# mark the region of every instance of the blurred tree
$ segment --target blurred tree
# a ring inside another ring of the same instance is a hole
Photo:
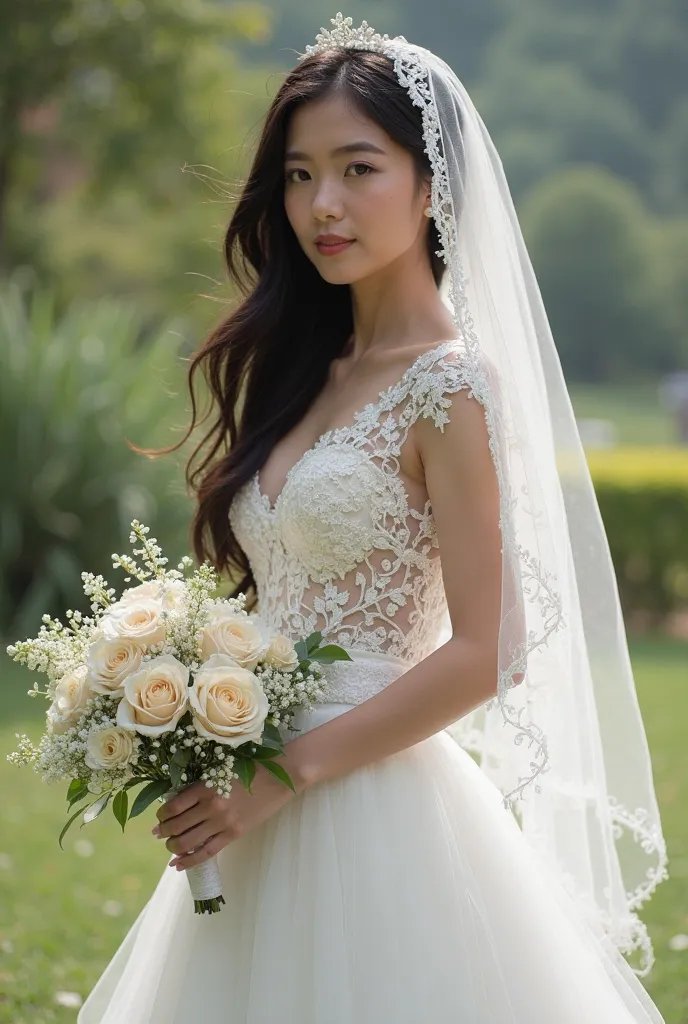
[[[343,13],[351,18],[356,26],[365,18],[377,31],[393,36],[401,33],[414,42],[432,49],[451,63],[465,82],[473,82],[480,72],[485,45],[507,20],[503,0],[434,0],[429,4],[418,5],[417,0],[349,0]],[[281,66],[288,67],[293,64],[297,53],[305,51],[305,46],[313,42],[321,26],[330,27],[330,20],[336,12],[329,0],[261,0],[274,14],[274,32],[263,48],[263,58],[277,59]],[[251,52],[246,49],[246,56],[251,58]]]
[[[668,319],[657,273],[647,255],[657,244],[639,194],[621,179],[597,168],[578,168],[559,173],[535,188],[520,209],[529,248],[566,375],[578,381],[627,381],[648,372],[657,373],[676,366],[678,341]]]
[[[573,130],[572,143],[561,148],[563,163],[571,155],[580,160],[578,135],[585,116],[591,116],[591,132],[586,159],[600,163],[630,180],[642,190],[648,204],[662,213],[688,209],[688,184],[684,174],[688,142],[682,110],[688,90],[688,10],[684,0],[658,0],[650,6],[639,0],[500,0],[509,15],[488,47],[482,84],[488,85],[494,102],[507,104],[499,113],[502,121],[519,98],[519,89],[509,89],[500,70],[513,64],[531,71],[568,67],[585,85],[585,94],[577,87],[573,93],[582,99],[580,118],[569,123]],[[544,87],[539,99],[532,89],[526,102],[536,114],[540,105],[547,102]],[[585,97],[598,96],[599,112],[595,112]],[[607,120],[609,140],[597,129]],[[511,122],[512,132],[519,129],[519,113]],[[569,125],[563,124],[558,135],[569,133]],[[624,164],[624,147],[629,158]],[[614,123],[614,108],[619,119]]]
[[[89,175],[68,185],[55,196],[38,202],[32,190],[16,188],[9,211],[15,263],[32,266],[42,282],[50,284],[63,308],[78,297],[96,297],[106,294],[132,299],[150,321],[173,314],[183,315],[195,335],[205,332],[218,315],[217,305],[230,297],[223,271],[222,242],[237,185],[247,161],[254,130],[265,107],[272,79],[265,68],[253,66],[239,70],[231,56],[218,51],[216,65],[207,59],[199,61],[198,76],[187,88],[185,98],[195,136],[192,147],[172,154],[170,145],[128,176],[125,172],[105,191]],[[164,190],[151,199],[149,176],[166,182]]]
[[[34,217],[40,204],[72,182],[86,179],[93,199],[104,196],[121,178],[135,179],[151,203],[163,202],[170,185],[169,172],[160,158],[194,150],[194,83],[230,59],[228,45],[239,38],[264,38],[269,24],[264,9],[252,4],[225,4],[214,0],[63,0],[23,0],[20,5],[0,4],[0,268],[9,268],[27,243],[7,231],[7,206],[14,189],[30,193]]]
[[[648,264],[657,281],[657,291],[660,297],[662,312],[662,319],[667,321],[676,341],[676,359],[674,369],[688,370],[688,217],[665,222],[657,222],[652,232],[653,244],[649,254]]]
[[[654,169],[654,160],[647,148],[644,130],[633,107],[619,93],[596,86],[575,65],[564,63],[534,63],[513,55],[506,40],[501,40],[487,54],[485,83],[476,91],[475,100],[501,154],[513,194],[517,197],[540,179],[569,164],[578,163],[599,164],[630,180],[650,182]]]

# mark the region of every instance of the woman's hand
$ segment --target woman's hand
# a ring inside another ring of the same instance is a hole
[[[228,844],[264,822],[296,796],[294,792],[259,764],[249,793],[238,779],[234,779],[229,797],[223,797],[200,781],[190,785],[157,809],[158,825],[151,831],[160,838],[167,837],[166,848],[177,856],[167,865],[181,871],[213,857]],[[302,788],[292,774],[297,793]]]

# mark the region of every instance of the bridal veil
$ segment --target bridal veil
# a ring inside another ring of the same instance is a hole
[[[493,458],[499,481],[503,564],[501,620],[495,698],[449,727],[454,739],[478,755],[481,766],[502,792],[505,806],[518,816],[524,835],[557,872],[579,904],[629,958],[636,975],[646,975],[654,962],[651,941],[636,911],[667,875],[667,859],[644,726],[639,709],[614,571],[604,529],[555,344],[499,155],[481,118],[459,78],[440,57],[400,36],[390,38],[339,14],[299,59],[333,48],[376,50],[392,60],[396,75],[421,113],[425,146],[432,169],[432,208],[446,269],[441,290],[464,346],[472,393],[484,407]],[[437,646],[451,636],[451,623],[445,613]]]

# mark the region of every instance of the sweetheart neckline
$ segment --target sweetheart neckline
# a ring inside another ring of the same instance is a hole
[[[259,478],[261,466],[253,475],[252,482],[255,492],[267,514],[271,517],[276,516],[285,489],[292,475],[308,455],[319,447],[323,441],[328,436],[350,431],[355,429],[370,409],[378,409],[387,396],[402,385],[408,376],[422,359],[436,353],[446,346],[459,344],[460,339],[450,339],[439,343],[435,346],[419,354],[406,369],[398,380],[379,392],[377,400],[369,403],[363,409],[356,411],[353,415],[353,422],[340,427],[331,428],[320,434],[309,448],[305,450],[292,466],[287,471],[283,485],[274,502],[262,491]]]

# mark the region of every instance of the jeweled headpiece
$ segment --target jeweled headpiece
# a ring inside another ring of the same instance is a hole
[[[388,34],[380,35],[364,19],[358,28],[352,28],[352,17],[343,18],[342,12],[338,12],[335,18],[329,19],[334,27],[331,31],[323,27],[317,36],[315,44],[306,46],[306,51],[299,59],[303,59],[311,54],[340,49],[357,49],[374,51],[389,55],[395,43],[408,42],[403,36],[390,37]]]

